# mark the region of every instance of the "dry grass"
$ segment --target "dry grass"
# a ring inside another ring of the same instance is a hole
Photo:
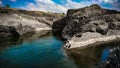
[[[8,14],[15,13],[20,14],[18,13],[23,14],[25,14],[33,16],[43,16],[56,17],[64,17],[66,15],[62,13],[56,13],[50,12],[36,11],[31,11],[19,9],[13,8],[0,8],[0,13],[4,13],[5,14],[10,13]]]

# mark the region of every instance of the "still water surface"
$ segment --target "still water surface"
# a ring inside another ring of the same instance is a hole
[[[111,49],[114,49],[115,49],[116,45],[120,45],[119,41],[117,42],[112,43],[108,44],[105,44],[97,46],[92,46],[87,48],[79,49],[79,48],[74,51],[76,51],[80,54],[73,53],[73,55],[72,56],[68,58],[67,54],[63,48],[62,47],[64,43],[61,41],[52,36],[47,36],[45,37],[41,37],[36,40],[32,41],[23,41],[22,39],[22,43],[11,44],[6,46],[5,45],[0,43],[0,68],[98,68],[100,66],[102,68],[106,66],[106,63],[105,63],[109,58],[109,56],[111,56],[117,53],[112,52],[114,53],[112,54],[110,53]],[[119,60],[117,59],[118,61],[114,63],[120,64],[119,63],[120,58]],[[116,51],[119,53],[118,55],[120,55],[120,50],[119,48],[119,51]],[[12,42],[7,42],[10,43]],[[115,50],[111,50],[113,51]]]
[[[44,37],[34,41],[30,42],[23,42],[22,44],[12,45],[11,47],[11,45],[7,47],[0,50],[0,68],[77,68],[77,67],[73,62],[72,60],[68,59],[68,58],[65,52],[62,48],[63,42],[59,41],[59,40],[52,36],[48,36],[50,37]]]

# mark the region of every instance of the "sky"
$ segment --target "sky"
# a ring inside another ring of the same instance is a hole
[[[49,12],[47,11],[51,12],[62,13],[66,13],[68,9],[83,8],[81,7],[89,6],[93,4],[98,4],[102,7],[104,8],[117,10],[120,11],[120,0],[0,0],[0,5],[5,6],[7,4],[11,4],[9,5],[13,8],[18,8],[27,10],[31,10],[44,11]]]

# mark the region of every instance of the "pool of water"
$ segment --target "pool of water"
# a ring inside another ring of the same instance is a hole
[[[101,45],[101,44],[96,46],[96,44],[92,46],[83,48],[79,48],[73,49],[70,51],[69,52],[64,50],[62,46],[64,45],[64,43],[53,36],[51,35],[40,37],[37,33],[37,35],[26,37],[20,38],[20,39],[16,41],[17,40],[11,41],[7,41],[0,43],[0,68],[103,68],[107,67],[109,68],[112,64],[112,67],[116,67],[115,66],[118,68],[120,67],[116,66],[120,64],[119,62],[120,60],[120,41],[110,42],[112,43],[106,43]],[[108,65],[108,61],[110,62]],[[69,55],[70,54],[72,55]]]
[[[77,65],[75,65],[73,61],[68,58],[63,48],[62,49],[63,42],[59,40],[52,36],[48,36],[46,37],[40,38],[37,40],[36,40],[29,42],[23,42],[19,44],[16,44],[5,47],[0,48],[0,68],[78,68]]]

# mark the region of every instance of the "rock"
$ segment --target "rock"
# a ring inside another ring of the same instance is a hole
[[[92,61],[95,61],[94,58],[89,57],[91,56],[94,57],[94,55],[90,54],[90,51],[93,50],[96,46],[100,47],[101,46],[105,47],[104,43],[105,44],[108,44],[108,46],[117,45],[119,44],[115,42],[118,41],[119,43],[120,35],[120,12],[115,10],[111,10],[102,8],[99,6],[95,4],[93,5],[82,8],[76,9],[69,9],[67,13],[67,16],[62,19],[55,22],[54,22],[52,26],[54,35],[56,36],[56,35],[61,37],[65,39],[66,39],[66,43],[64,44],[64,48],[67,50],[69,55],[73,57],[78,64],[79,65],[81,65],[78,67],[89,68],[97,68],[92,66],[95,65],[97,65],[93,62]],[[115,66],[114,64],[111,64],[110,62],[109,66],[112,65],[114,65],[112,68],[115,67],[119,67],[119,65],[117,66],[116,65],[120,63],[117,62],[117,63],[112,60],[107,60],[116,63]],[[89,53],[84,53],[80,50],[84,49],[85,48],[87,49],[84,51],[88,51],[88,52]],[[100,65],[103,66],[100,68],[105,68],[103,67],[107,65],[106,62],[104,66],[104,64]],[[91,52],[94,53],[101,50],[97,50],[100,48],[97,48],[96,51]],[[89,51],[87,50],[90,50],[87,48],[93,48]],[[93,59],[91,61],[90,59]],[[82,62],[86,61],[85,62],[85,63]],[[59,28],[60,26],[60,30]],[[117,60],[116,58],[115,60]],[[111,44],[112,43],[114,44]],[[84,54],[81,54],[82,53]],[[101,57],[101,54],[100,55]],[[97,56],[98,58],[98,55]]]
[[[26,18],[22,16],[17,14],[13,14],[11,15],[5,15],[1,17],[0,18],[0,25],[3,25],[6,31],[7,29],[7,27],[13,27],[14,29],[11,30],[13,30],[15,30],[11,32],[17,31],[16,32],[20,35],[22,35],[26,33],[35,31],[37,29],[43,28],[43,31],[46,26],[48,29],[51,29],[50,26],[47,25],[43,23],[39,22],[38,21],[34,19],[34,16],[33,19],[31,19],[27,18],[27,15]],[[12,29],[10,28],[8,28],[8,31],[12,31],[10,30]],[[6,29],[5,27],[6,25]],[[46,29],[45,28],[45,30],[46,30]]]
[[[83,67],[81,68],[120,68],[120,61],[119,63],[120,59],[120,45],[119,47],[120,43],[119,44],[120,40],[115,40],[111,42],[104,43],[98,44],[100,43],[93,44],[93,46],[84,47],[80,47],[72,49],[67,50],[67,54],[71,57],[70,58],[74,60],[75,64],[76,64],[80,67],[79,68]],[[109,55],[107,52],[107,55],[105,50],[107,50],[108,53],[109,51]],[[103,54],[104,52],[105,51],[105,54]]]
[[[0,42],[2,42],[8,40],[14,40],[12,39],[13,37],[15,41],[17,39],[21,36],[20,35],[13,26],[6,26],[0,25],[0,39],[1,37]]]
[[[8,8],[0,8],[0,16],[1,14],[0,19],[0,38],[14,37],[18,37],[26,34],[29,33],[37,32],[45,30],[51,30],[51,29],[53,22],[54,21],[55,21],[61,18],[61,16],[56,14],[56,16],[54,13],[50,13],[54,15],[52,15],[45,13],[43,15],[43,12],[37,11],[29,11],[16,9]]]
[[[107,35],[114,35],[112,34],[116,35],[120,35],[120,30],[109,30],[107,33]]]
[[[95,42],[100,42],[104,41],[105,42],[113,40],[120,38],[119,35],[120,37],[120,12],[114,10],[104,9],[99,6],[95,4],[94,5],[90,5],[92,6],[76,9],[72,9],[68,10],[67,16],[53,23],[52,27],[53,29],[53,35],[55,35],[56,37],[56,35],[61,37],[67,40],[65,47],[66,46],[69,44],[71,46],[68,48],[75,48],[83,46],[88,46],[86,45],[97,43]]]
[[[82,8],[76,9],[69,9],[67,13],[67,16],[62,19],[58,21],[54,22],[52,26],[54,35],[57,35],[55,34],[55,33],[59,33],[57,34],[58,35],[61,36],[63,38],[68,39],[72,38],[74,35],[80,37],[81,37],[82,34],[86,32],[93,32],[97,33],[95,32],[102,34],[102,35],[106,35],[109,33],[107,32],[111,32],[108,30],[120,30],[120,12],[115,10],[111,10],[102,8],[98,5],[97,4],[93,4],[93,5]],[[111,35],[115,35],[113,34],[115,33],[111,34]],[[58,28],[61,27],[60,29]]]
[[[15,28],[11,26],[2,26],[1,24],[0,29],[0,37],[6,36],[10,36],[19,37],[19,35]]]
[[[66,21],[65,23],[66,18],[64,18],[60,20],[54,22],[52,26],[53,29],[52,30],[53,35],[61,39],[63,39],[62,36],[62,32],[65,26],[66,26]],[[64,26],[63,24],[64,21]]]
[[[99,33],[85,32],[87,33],[83,33],[81,37],[81,38],[78,39],[82,41],[83,40],[85,40],[95,38],[101,37],[103,36]],[[76,39],[76,41],[77,41],[77,40]]]

